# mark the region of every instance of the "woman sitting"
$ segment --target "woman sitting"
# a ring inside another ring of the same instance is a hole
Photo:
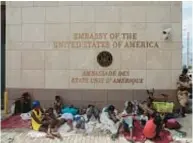
[[[117,136],[117,132],[119,125],[119,119],[117,118],[117,114],[114,106],[113,105],[109,105],[109,106],[104,107],[101,114],[100,119],[101,122],[104,126],[108,130],[112,133],[112,139],[115,139]]]
[[[38,101],[34,101],[32,107],[33,105],[33,109],[31,113],[31,121],[32,129],[36,131],[39,131],[47,133],[46,137],[50,138],[54,138],[54,136],[59,137],[58,134],[54,134],[51,129],[53,126],[54,122],[51,122],[54,120],[47,120],[45,119],[46,117],[44,112],[40,105],[40,102]]]
[[[29,93],[27,92],[26,92],[22,94],[21,98],[19,98],[15,101],[14,105],[15,103],[15,107],[14,114],[26,113],[31,111],[31,97]]]

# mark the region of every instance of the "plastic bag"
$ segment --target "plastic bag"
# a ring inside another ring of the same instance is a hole
[[[31,113],[30,112],[28,113],[23,113],[19,116],[23,119],[21,120],[30,120],[31,118]]]
[[[12,116],[15,112],[15,104],[14,102],[11,106],[11,114]]]

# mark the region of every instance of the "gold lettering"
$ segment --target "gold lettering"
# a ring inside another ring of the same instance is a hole
[[[137,33],[73,33],[73,40],[75,41],[54,41],[53,43],[53,47],[56,48],[111,48],[115,42],[114,40],[112,39],[105,40],[110,37],[110,34],[114,34],[111,36],[114,36],[115,39],[119,39],[121,40],[116,40],[116,43],[118,43],[120,44],[119,45],[114,48],[159,48],[159,46],[158,42],[150,41],[141,41],[137,40]],[[119,43],[123,43],[124,44],[121,44]],[[119,37],[121,38],[118,38]]]
[[[133,40],[137,40],[137,33],[133,33]]]
[[[155,42],[155,47],[158,48],[159,48],[159,46],[157,42]]]
[[[100,70],[102,71],[83,71],[82,76],[83,77],[72,77],[71,80],[72,83],[101,83],[101,84],[105,82],[105,81],[109,83],[118,83],[116,84],[122,83],[126,83],[134,85],[135,84],[139,84],[143,83],[144,78],[131,78],[129,77],[130,75],[129,71],[114,71],[112,70],[106,71]],[[115,76],[114,77],[114,78],[111,77]]]

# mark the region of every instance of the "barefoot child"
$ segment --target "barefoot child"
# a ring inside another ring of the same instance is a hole
[[[126,101],[125,106],[125,108],[123,112],[122,113],[122,125],[124,129],[125,132],[129,132],[130,134],[130,139],[132,142],[133,138],[133,117],[132,113],[133,109],[133,104],[131,103],[132,102]]]
[[[146,115],[148,115],[146,111],[143,111],[143,113],[140,117],[140,121],[142,126],[144,127],[146,123],[148,120],[148,116]]]

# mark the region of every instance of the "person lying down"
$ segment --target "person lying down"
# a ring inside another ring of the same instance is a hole
[[[53,139],[54,137],[61,138],[60,134],[59,133],[54,131],[53,129],[55,128],[56,122],[55,120],[50,117],[47,116],[49,116],[48,114],[46,115],[40,105],[40,102],[38,101],[34,101],[32,107],[33,105],[32,109],[33,107],[31,115],[31,125],[33,130],[37,131],[44,132],[46,133],[46,137]]]

